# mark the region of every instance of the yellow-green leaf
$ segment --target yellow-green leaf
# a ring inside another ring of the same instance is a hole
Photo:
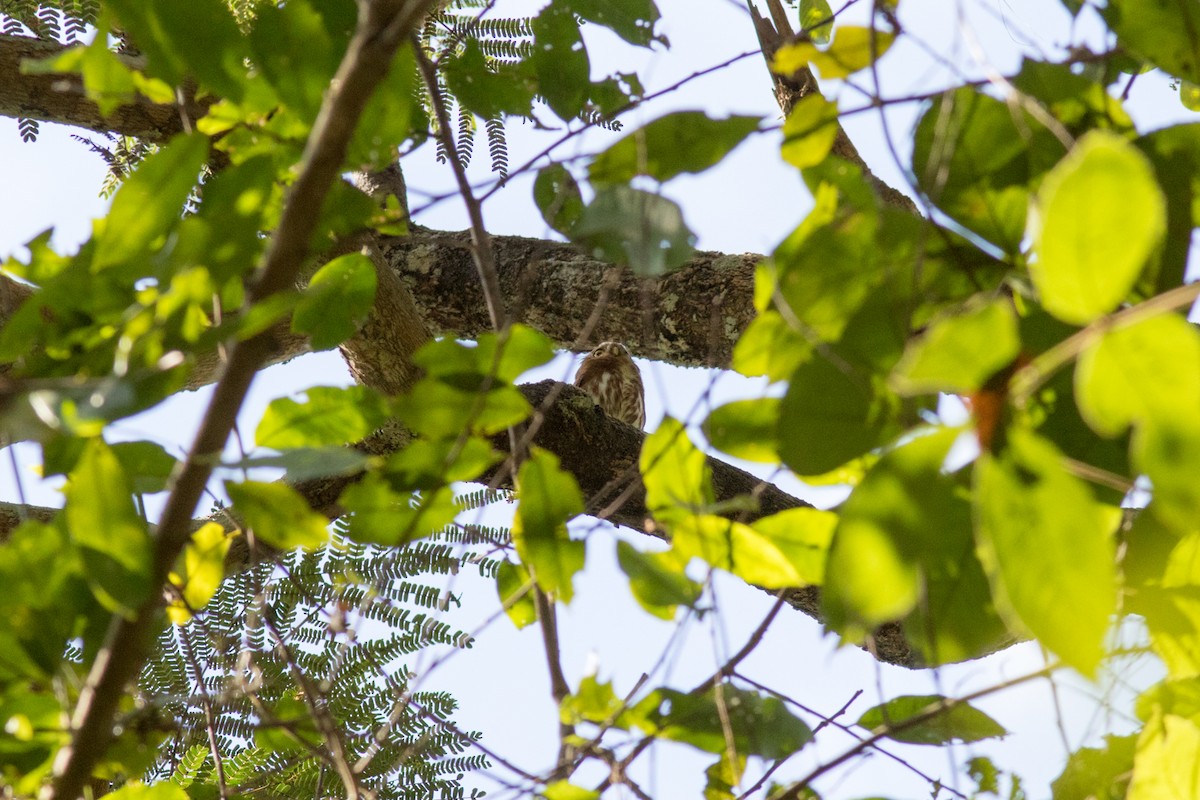
[[[1095,131],[1080,139],[1073,150],[1047,175],[1038,193],[1038,222],[1034,245],[1036,258],[1030,265],[1031,276],[1046,310],[1064,321],[1078,325],[1089,322],[1115,309],[1128,295],[1163,236],[1166,224],[1166,203],[1148,159],[1130,143],[1114,133]]]
[[[172,575],[172,582],[182,595],[173,599],[167,607],[167,615],[174,624],[181,625],[186,623],[195,611],[203,608],[215,593],[224,577],[224,561],[230,545],[230,540],[220,523],[208,522],[193,533],[184,550],[180,572]]]
[[[519,501],[512,529],[513,538],[518,554],[541,588],[569,603],[573,595],[572,578],[584,565],[585,547],[583,541],[571,541],[567,528],[568,520],[584,511],[582,495],[574,478],[562,469],[556,455],[534,447],[518,472]]]
[[[1190,416],[1200,405],[1200,333],[1182,317],[1167,313],[1132,325],[1108,331],[1080,357],[1075,374],[1076,396],[1080,412],[1093,430],[1104,436],[1114,436],[1123,432],[1132,424],[1169,420],[1179,415]]]
[[[795,105],[783,124],[783,139],[781,154],[784,160],[796,167],[803,169],[820,163],[828,155],[839,130],[837,103],[828,101],[818,92],[802,97]]]
[[[837,30],[831,44],[824,50],[819,49],[812,42],[803,41],[783,46],[777,51],[771,66],[773,71],[782,75],[791,75],[810,64],[826,79],[837,79],[844,78],[868,66],[886,52],[894,39],[894,34],[858,26],[841,26]]]
[[[640,466],[647,494],[647,506],[656,519],[667,524],[678,518],[703,510],[713,502],[711,475],[706,456],[692,444],[682,424],[673,418],[665,417],[655,432],[645,438],[640,458]]]
[[[1007,448],[998,455],[983,454],[976,466],[974,495],[978,552],[989,574],[998,605],[1014,622],[1023,625],[1066,663],[1091,676],[1103,655],[1103,641],[1116,607],[1116,576],[1113,534],[1116,520],[1097,502],[1085,484],[1067,471],[1063,455],[1048,441],[1025,429],[1015,428],[1008,432]]]
[[[976,391],[995,373],[1012,362],[1020,351],[1020,342],[1016,315],[1011,302],[1004,297],[968,307],[959,313],[940,317],[933,321],[921,337],[910,341],[892,375],[892,384],[898,393],[910,395],[943,391],[966,394]]]

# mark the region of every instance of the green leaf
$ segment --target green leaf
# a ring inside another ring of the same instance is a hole
[[[817,44],[823,45],[829,42],[832,34],[834,16],[827,0],[800,0],[800,25],[803,32],[807,33],[810,39]]]
[[[497,573],[497,592],[502,605],[509,618],[519,630],[537,621],[536,604],[531,590],[518,597],[518,593],[533,583],[529,573],[523,565],[505,560],[500,563]]]
[[[572,784],[566,780],[559,780],[548,783],[539,795],[549,800],[599,800],[601,793],[596,791],[588,789]]]
[[[596,257],[617,264],[627,264],[639,275],[656,276],[676,269],[692,258],[695,236],[687,227],[679,206],[663,196],[621,185],[598,188],[594,198],[570,232],[572,240],[589,248]]]
[[[1174,418],[1160,418],[1141,427],[1134,435],[1131,448],[1131,455],[1136,468],[1148,476],[1152,484],[1154,513],[1178,533],[1194,530],[1200,514],[1200,485],[1194,477],[1200,474],[1200,423],[1189,410]]]
[[[563,0],[553,0],[530,23],[534,34],[533,50],[528,60],[537,78],[539,90],[547,105],[563,120],[571,120],[580,114],[587,99],[590,85],[590,61],[571,5]]]
[[[453,492],[444,487],[425,492],[397,491],[383,477],[371,472],[363,479],[347,487],[338,501],[349,513],[348,536],[355,541],[390,546],[401,546],[443,529],[453,521],[459,510],[453,501]]]
[[[460,390],[435,380],[422,380],[413,390],[396,401],[394,407],[396,415],[416,432],[434,438],[456,437],[465,431],[487,435],[498,433],[521,422],[529,415],[531,408],[520,392],[513,387],[502,385],[483,393],[473,390]]]
[[[114,800],[189,800],[188,794],[178,785],[170,781],[164,781],[151,785],[146,785],[134,779],[106,796]]]
[[[664,738],[689,744],[704,751],[720,754],[728,750],[730,737],[737,753],[771,759],[788,758],[812,739],[812,732],[804,722],[790,713],[780,699],[737,688],[727,683],[723,683],[702,694],[688,694],[668,689],[659,689],[643,702],[652,709],[645,721],[648,732]],[[716,692],[721,694],[719,710]]]
[[[660,16],[659,12],[653,0],[571,0],[571,10],[585,19],[609,28],[632,45],[647,46],[654,40],[666,41],[654,35],[654,27]]]
[[[965,87],[945,93],[928,107],[919,121],[914,135],[912,165],[920,188],[955,220],[1013,255],[1021,254],[1025,232],[1030,182],[1055,163],[1063,151],[1062,145],[1042,123],[975,88]]]
[[[486,382],[492,385],[513,383],[526,371],[546,363],[554,357],[554,346],[550,339],[535,329],[516,322],[508,327],[503,334],[487,333],[481,334],[474,346],[449,338],[434,340],[423,345],[413,357],[414,362],[432,376],[459,389],[482,389]]]
[[[1013,362],[1019,353],[1021,345],[1016,315],[1011,300],[1003,297],[971,304],[955,313],[936,318],[919,338],[910,341],[892,376],[892,385],[898,393],[908,395],[941,392],[969,394],[981,388],[992,375]]]
[[[595,158],[589,169],[589,176],[593,183],[622,184],[642,174],[663,182],[683,173],[699,173],[715,165],[759,127],[759,118],[750,116],[733,116],[723,119],[712,119],[701,111],[682,111],[669,114],[651,122],[625,136]]]
[[[130,34],[137,47],[147,58],[147,73],[160,78],[173,85],[181,85],[186,77],[195,76],[203,86],[211,89],[218,95],[236,101],[241,99],[246,79],[245,60],[248,56],[244,38],[227,4],[221,0],[196,0],[184,4],[168,0],[114,0],[105,5],[119,17],[121,28]]]
[[[871,195],[857,168],[847,167],[839,185],[819,178],[813,191],[815,204],[808,216],[777,248],[756,279],[756,301],[767,297],[794,327],[799,321],[798,332],[828,341],[838,340],[854,314],[874,292],[885,275],[880,268],[880,245],[877,241],[878,221],[874,205],[859,209],[856,194],[864,191]]]
[[[234,505],[233,511],[257,537],[276,549],[284,551],[299,547],[315,548],[328,542],[327,519],[311,509],[305,500],[291,487],[283,483],[267,483],[252,481],[235,482],[227,481],[224,487]]]
[[[1200,405],[1200,372],[1191,366],[1200,363],[1200,334],[1182,317],[1167,313],[1132,325],[1108,330],[1080,356],[1075,373],[1076,396],[1080,412],[1093,430],[1104,436],[1115,436],[1125,431],[1130,425],[1172,420],[1180,415],[1185,417]]]
[[[1134,735],[1122,736],[1106,735],[1103,748],[1081,748],[1071,754],[1062,773],[1051,785],[1053,800],[1123,800],[1126,796],[1133,770],[1135,747],[1138,737]]]
[[[1146,720],[1137,743],[1133,766],[1133,780],[1125,797],[1129,800],[1162,800],[1167,797],[1173,800],[1200,796],[1200,728],[1195,719],[1175,714],[1156,706]]]
[[[350,253],[337,258],[321,267],[312,277],[293,314],[292,331],[310,336],[314,350],[328,349],[337,345],[356,333],[373,307],[377,280],[374,265],[370,258],[359,253]]]
[[[200,171],[208,154],[208,138],[200,134],[178,135],[159,151],[146,158],[123,184],[115,196],[108,216],[102,222],[97,222],[97,243],[91,266],[93,273],[121,265],[131,275],[145,275],[146,263],[162,238],[178,225],[182,208],[199,179]]]
[[[905,618],[905,633],[928,664],[956,662],[991,651],[1007,632],[994,611],[983,570],[973,553],[970,508],[956,477],[945,473],[944,461],[961,432],[956,429],[941,429],[916,437],[884,455],[870,470],[842,507],[826,567],[823,603],[831,626],[857,639],[883,622]]]
[[[787,558],[795,571],[799,581],[798,586],[809,585],[821,585],[824,581],[827,559],[838,517],[834,512],[808,508],[788,509],[757,520],[749,526],[774,546]]]
[[[535,202],[546,224],[552,229],[567,236],[583,214],[584,204],[578,184],[566,167],[559,163],[553,163],[539,170],[534,182],[533,193]]]
[[[819,49],[812,42],[802,41],[781,46],[772,59],[771,70],[780,75],[792,75],[807,65],[815,68],[823,79],[842,79],[870,65],[887,51],[895,37],[892,33],[859,26],[838,26],[831,44],[824,50]]]
[[[999,608],[1038,637],[1045,646],[1084,674],[1092,675],[1103,654],[1103,641],[1116,606],[1115,548],[1112,535],[1116,520],[1095,501],[1088,487],[1067,471],[1062,455],[1052,444],[1026,429],[1014,428],[1008,432],[1007,448],[995,457],[985,452],[976,464],[974,494],[978,553],[987,570]]]
[[[1037,259],[1030,266],[1031,275],[1046,310],[1068,323],[1085,324],[1113,310],[1129,293],[1164,235],[1167,206],[1148,160],[1129,142],[1111,133],[1096,131],[1080,139],[1070,154],[1047,175],[1038,193],[1039,225],[1034,244]]]
[[[380,170],[394,163],[402,144],[409,140],[420,140],[430,128],[424,110],[416,99],[422,89],[415,57],[410,45],[398,48],[393,58],[387,75],[375,90],[361,115],[346,157],[348,164],[361,168]],[[391,228],[399,231],[389,235],[401,235],[407,232],[402,220]],[[404,217],[397,204],[389,207],[397,219]],[[376,230],[386,234],[386,229],[377,225]]]
[[[29,520],[18,525],[0,549],[0,585],[5,586],[0,598],[0,646],[4,655],[0,660],[0,683],[17,678],[47,679],[55,673],[63,659],[68,640],[77,635],[77,616],[81,605],[97,605],[81,587],[81,554],[73,549],[61,524],[52,525]],[[4,725],[4,717],[0,714],[0,730]]]
[[[583,542],[570,540],[566,522],[584,511],[583,498],[573,477],[561,469],[556,455],[534,447],[518,472],[519,502],[512,530],[513,540],[519,556],[544,591],[555,594],[568,604],[573,596],[572,582],[574,575],[584,566],[585,546]]]
[[[67,483],[65,514],[68,531],[73,542],[83,550],[82,560],[87,569],[86,577],[100,602],[110,610],[130,614],[149,596],[152,570],[152,544],[145,521],[140,517],[132,499],[132,485],[113,452],[101,439],[92,439],[87,444]]]
[[[308,0],[282,4],[267,4],[256,11],[253,25],[248,38],[255,65],[260,73],[272,87],[280,100],[309,125],[315,120],[332,77],[337,69],[344,43],[335,43],[331,38],[322,16]]]
[[[746,376],[765,376],[772,382],[783,380],[791,376],[803,361],[811,356],[812,342],[790,327],[777,311],[768,310],[762,312],[750,322],[735,345],[732,358],[732,368]]]
[[[1195,34],[1200,28],[1200,11],[1194,4],[1180,0],[1157,0],[1153,2],[1134,0],[1111,0],[1100,12],[1122,46],[1145,58],[1168,73],[1193,83],[1200,83],[1200,41]]]
[[[704,424],[704,432],[713,447],[734,457],[764,463],[779,463],[779,458],[776,440],[781,402],[779,398],[766,397],[750,400],[734,401],[718,407],[711,412]]]
[[[210,521],[192,533],[177,567],[177,573],[172,574],[171,582],[180,595],[172,598],[167,607],[168,618],[176,625],[182,625],[191,619],[193,612],[203,608],[215,594],[225,576],[224,561],[230,546],[230,539],[220,524]]]
[[[856,311],[846,323],[839,342],[823,347],[795,371],[781,405],[778,438],[780,455],[786,464],[801,475],[821,475],[889,441],[901,431],[896,412],[900,401],[888,387],[885,378],[899,358],[902,345],[887,295],[881,292]]]
[[[702,593],[702,586],[689,579],[685,573],[686,561],[675,551],[660,553],[643,553],[624,541],[617,541],[617,556],[619,565],[628,578],[633,596],[646,612],[665,620],[673,619],[677,606],[692,606]]]
[[[665,416],[656,431],[645,437],[640,458],[640,468],[646,490],[646,506],[658,521],[669,524],[675,520],[708,507],[714,502],[711,473],[706,456],[692,444],[682,424],[674,418]]]
[[[818,92],[802,97],[794,106],[783,125],[783,139],[781,154],[784,160],[798,168],[807,168],[821,163],[829,153],[839,130],[837,103],[828,101]]]
[[[487,440],[474,437],[462,439],[443,439],[439,440],[417,439],[389,458],[384,470],[395,487],[413,489],[427,489],[447,485],[452,482],[473,480],[489,467],[500,461],[502,457]]]
[[[160,445],[147,441],[115,443],[111,447],[111,451],[115,455],[126,475],[130,479],[134,493],[145,494],[164,491],[168,488],[170,480],[178,462]]]
[[[479,42],[473,37],[469,37],[461,53],[454,57],[444,59],[442,69],[447,87],[465,108],[486,119],[494,119],[506,114],[527,116],[530,112],[534,94],[528,80],[523,77],[517,67],[489,61],[480,48]]]
[[[305,400],[301,402],[288,398],[278,398],[269,404],[255,432],[255,442],[258,446],[276,449],[301,448],[315,448],[351,444],[361,440],[382,426],[389,419],[385,401],[376,392],[365,386],[343,387],[310,387],[304,391]]]
[[[939,695],[922,696],[901,696],[866,711],[855,724],[870,730],[904,726],[887,734],[888,738],[910,744],[945,745],[955,742],[969,743],[1005,736],[1008,732],[988,715],[964,702],[955,702]],[[904,725],[909,720],[940,707],[937,713],[922,721]]]
[[[582,722],[589,722],[610,727],[624,728],[619,719],[626,706],[622,699],[615,694],[611,682],[599,682],[593,674],[582,678],[577,691],[564,698],[560,706],[560,719],[563,724],[576,725]]]
[[[106,36],[96,36],[90,45],[72,47],[54,56],[36,61],[29,60],[21,64],[21,74],[78,73],[82,78],[87,98],[95,102],[102,116],[107,116],[120,106],[133,101],[136,95],[135,79],[131,69],[108,46]]]

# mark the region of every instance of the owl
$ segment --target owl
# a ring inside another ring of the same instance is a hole
[[[608,415],[640,429],[645,424],[644,392],[639,370],[626,347],[618,342],[603,342],[585,356],[575,376],[574,385],[585,390]]]

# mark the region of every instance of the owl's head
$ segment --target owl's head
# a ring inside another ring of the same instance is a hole
[[[589,353],[584,359],[609,357],[631,359],[630,351],[622,344],[618,342],[607,341],[600,344]]]

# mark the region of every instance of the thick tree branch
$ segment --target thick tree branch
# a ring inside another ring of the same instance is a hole
[[[513,236],[492,237],[503,303],[511,319],[532,325],[547,334],[563,349],[576,348],[582,321],[588,319],[607,286],[607,305],[592,333],[592,341],[621,340],[639,357],[687,366],[728,367],[737,338],[755,316],[753,301],[754,267],[763,257],[756,254],[730,255],[700,251],[680,269],[660,278],[642,278],[627,270],[592,258],[571,244]],[[381,239],[379,246],[388,262],[409,286],[424,317],[434,331],[470,339],[492,329],[475,272],[468,234],[416,229],[410,237]]]
[[[58,43],[20,36],[0,35],[0,116],[21,117],[65,124],[102,132],[110,132],[154,141],[166,139],[182,130],[182,110],[173,105],[153,103],[140,96],[135,102],[119,106],[108,115],[102,115],[95,103],[87,99],[80,76],[68,74],[24,74],[21,70],[22,62],[40,60],[58,55],[68,48]],[[212,100],[196,101],[189,96],[185,111],[188,119],[197,119],[205,115]],[[131,67],[140,68],[139,58],[118,55]]]

